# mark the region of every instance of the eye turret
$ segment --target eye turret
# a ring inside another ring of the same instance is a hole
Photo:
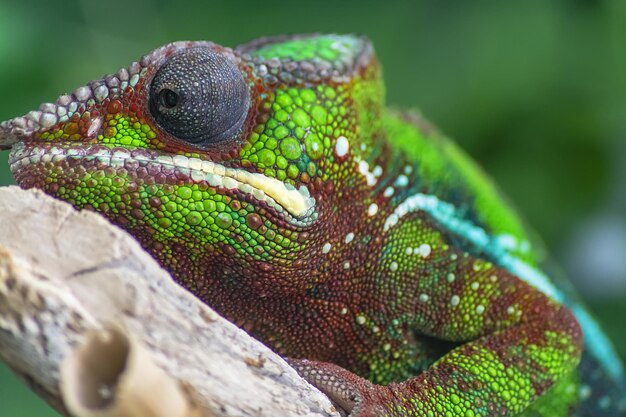
[[[221,142],[234,136],[243,126],[248,112],[249,102],[249,89],[239,69],[227,58],[207,48],[191,48],[173,56],[159,68],[152,81],[149,93],[149,106],[152,116],[163,129],[175,137],[196,145],[203,146]]]

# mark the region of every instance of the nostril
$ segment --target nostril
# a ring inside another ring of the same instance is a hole
[[[103,117],[97,117],[92,119],[91,119],[89,127],[87,131],[86,136],[89,138],[94,138],[99,131],[102,126],[103,122]]]

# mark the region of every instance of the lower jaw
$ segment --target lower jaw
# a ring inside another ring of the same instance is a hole
[[[10,157],[11,168],[18,184],[24,188],[37,188],[80,209],[91,209],[104,215],[114,223],[129,231],[163,263],[179,263],[177,259],[164,259],[178,249],[186,253],[196,253],[195,257],[205,257],[213,250],[229,256],[244,256],[251,260],[281,263],[280,259],[286,260],[299,251],[302,244],[297,241],[298,228],[270,207],[264,207],[249,193],[226,194],[205,181],[195,182],[175,168],[148,162],[126,159],[123,164],[111,164],[110,158],[98,154],[98,149],[78,150],[61,154],[62,149],[52,150],[53,146],[48,145],[49,152],[33,152],[34,145],[14,147]],[[156,254],[167,248],[167,253]]]

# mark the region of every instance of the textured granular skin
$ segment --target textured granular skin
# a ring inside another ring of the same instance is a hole
[[[365,38],[335,35],[303,35],[255,40],[234,50],[208,42],[177,42],[158,49],[132,65],[22,117],[0,124],[0,145],[12,145],[11,168],[20,186],[39,188],[82,209],[95,210],[128,231],[183,285],[209,305],[281,354],[289,357],[293,366],[352,416],[528,416],[557,417],[626,415],[623,372],[612,348],[566,284],[549,278],[541,266],[543,260],[513,208],[505,202],[489,179],[452,143],[417,114],[391,111],[385,107],[382,74],[371,45]]]

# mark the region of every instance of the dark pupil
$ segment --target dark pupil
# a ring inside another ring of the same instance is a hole
[[[161,105],[166,108],[172,108],[176,106],[179,102],[179,95],[175,92],[169,89],[164,89],[159,92],[159,97]]]

